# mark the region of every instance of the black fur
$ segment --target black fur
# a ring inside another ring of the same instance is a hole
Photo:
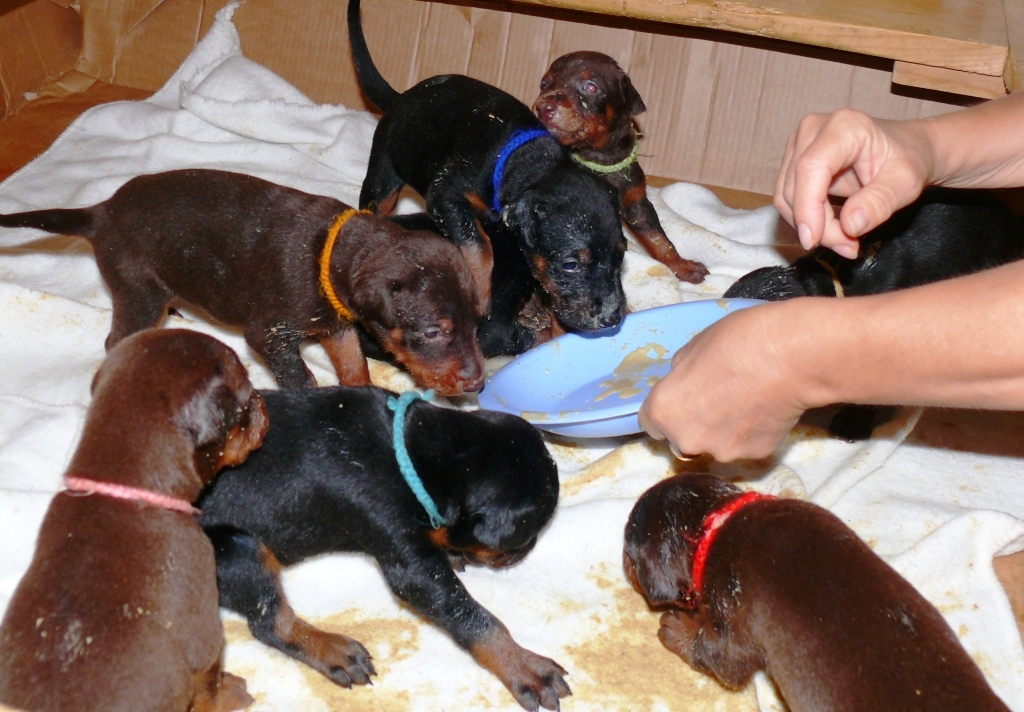
[[[492,293],[503,292],[505,280],[521,280],[528,272],[533,278],[525,292],[543,290],[555,315],[567,329],[591,331],[617,325],[625,314],[625,299],[621,284],[621,266],[626,244],[621,228],[617,193],[610,185],[574,164],[554,137],[545,137],[529,142],[511,154],[500,189],[500,215],[489,208],[493,198],[492,177],[500,150],[516,130],[543,128],[528,106],[497,88],[462,75],[433,76],[399,95],[384,82],[368,54],[359,19],[359,0],[351,0],[348,10],[349,28],[357,70],[367,95],[385,111],[374,136],[367,176],[361,189],[360,206],[389,213],[399,190],[407,183],[424,197],[426,209],[444,234],[457,245],[480,243],[482,230],[488,231],[495,257]],[[514,353],[533,345],[513,324],[520,315],[500,302],[492,304],[491,320],[501,321],[511,343],[501,350],[485,349],[485,353]],[[506,229],[493,229],[499,220]]]
[[[526,555],[555,510],[558,493],[557,471],[538,431],[519,417],[487,411],[463,412],[414,401],[405,418],[405,439],[412,462],[446,522],[440,530],[431,529],[426,512],[402,477],[392,444],[392,411],[385,405],[389,393],[375,388],[337,387],[298,392],[267,392],[265,398],[272,426],[261,449],[242,466],[224,472],[200,502],[201,522],[215,541],[222,605],[245,615],[254,637],[311,665],[341,684],[365,683],[373,670],[363,647],[344,637],[340,642],[294,618],[277,581],[274,559],[286,565],[329,552],[361,551],[375,558],[393,593],[415,610],[447,631],[456,642],[498,675],[527,710],[568,693],[559,666],[516,645],[502,624],[466,592],[452,566],[480,562],[495,567],[512,565]],[[512,657],[504,671],[488,664],[495,645]],[[322,642],[317,647],[302,643],[311,636]],[[342,650],[337,654],[321,655],[323,648]]]
[[[1020,259],[1024,254],[1024,242],[1020,222],[1006,205],[989,192],[930,188],[914,203],[895,213],[887,222],[860,238],[860,253],[856,260],[845,259],[828,248],[819,247],[787,267],[764,267],[747,274],[731,286],[724,296],[760,299],[774,301],[806,296],[837,296],[831,269],[838,279],[846,296],[870,295],[908,288],[981,271]],[[834,435],[850,441],[867,439],[876,425],[888,419],[874,406],[848,406],[838,412],[828,427]]]

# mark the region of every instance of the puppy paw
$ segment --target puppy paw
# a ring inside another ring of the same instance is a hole
[[[694,642],[701,628],[702,624],[698,618],[684,611],[668,611],[661,616],[658,638],[667,649],[677,655],[692,666],[692,654]]]
[[[523,306],[517,318],[517,323],[529,330],[538,334],[550,330],[552,326],[552,317],[550,311],[544,304],[542,299],[538,293],[535,292]]]
[[[230,712],[243,709],[252,704],[254,700],[248,693],[245,680],[232,674],[224,672],[221,677],[217,698],[213,709],[217,712]]]
[[[540,708],[559,710],[559,699],[573,694],[564,679],[566,671],[551,659],[536,654],[519,646],[501,624],[497,624],[482,640],[471,648],[471,652],[479,664],[493,673],[501,680],[524,709],[534,712]]]
[[[540,708],[551,710],[560,710],[559,699],[573,694],[563,677],[568,674],[563,668],[551,659],[523,650],[523,654],[513,674],[503,681],[518,702],[524,709],[534,712]]]
[[[309,656],[308,660],[309,664],[337,684],[349,689],[354,685],[372,684],[369,677],[376,675],[371,656],[362,644],[343,635],[317,631],[318,637],[315,643],[315,657]],[[305,651],[311,652],[308,646]]]
[[[678,279],[682,281],[694,284],[698,284],[703,282],[705,277],[709,274],[709,270],[702,263],[681,258],[677,261],[673,261],[667,265]]]

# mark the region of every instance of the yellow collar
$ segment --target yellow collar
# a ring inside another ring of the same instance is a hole
[[[339,317],[343,320],[351,322],[357,321],[354,314],[340,299],[337,295],[330,280],[330,266],[332,251],[338,235],[340,231],[350,218],[357,214],[372,214],[366,210],[349,209],[335,218],[328,231],[327,239],[319,260],[320,270],[320,286],[325,296]]]

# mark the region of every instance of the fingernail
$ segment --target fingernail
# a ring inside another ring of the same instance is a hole
[[[849,245],[838,245],[833,248],[836,253],[842,257],[849,259],[856,259],[858,255],[858,251],[856,247]]]
[[[800,223],[797,227],[798,238],[804,249],[811,249],[811,229],[806,223]]]
[[[866,231],[869,221],[869,217],[864,209],[856,209],[850,216],[848,221],[851,229],[850,235],[855,237],[859,236]]]

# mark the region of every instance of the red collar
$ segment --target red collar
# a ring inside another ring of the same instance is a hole
[[[720,530],[735,512],[756,501],[775,499],[770,495],[763,495],[752,491],[744,494],[708,514],[703,521],[694,556],[691,570],[692,586],[684,596],[684,600],[690,608],[695,608],[703,591],[704,575],[710,548]]]
[[[202,512],[185,500],[172,497],[147,490],[108,482],[104,482],[71,476],[65,476],[64,483],[67,491],[75,493],[94,494],[100,494],[114,498],[137,501],[196,516]]]

